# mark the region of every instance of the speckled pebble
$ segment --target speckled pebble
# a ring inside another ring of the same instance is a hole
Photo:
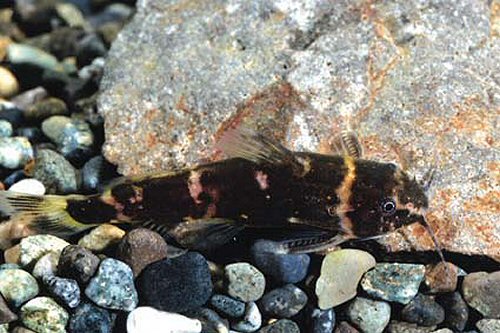
[[[170,332],[172,333],[176,332],[189,333],[200,333],[202,330],[202,323],[198,320],[189,318],[180,314],[160,311],[151,307],[139,307],[129,313],[127,320],[127,333],[143,333],[147,332],[156,333],[160,333],[159,329],[161,326],[161,331],[166,333]]]
[[[68,327],[70,333],[110,333],[112,330],[112,319],[109,312],[90,303],[81,303],[75,310],[70,319]]]
[[[312,310],[310,316],[310,325],[311,333],[332,333],[335,327],[335,322],[336,316],[333,308],[325,310],[320,309],[316,308]]]
[[[300,333],[300,329],[298,325],[293,321],[288,319],[282,319],[273,323],[262,328],[257,332],[262,333]]]
[[[0,137],[0,166],[10,169],[14,169],[21,168],[33,159],[34,155],[33,149],[28,139],[23,137]]]
[[[500,270],[492,273],[480,272],[470,273],[464,278],[462,286],[462,293],[466,302],[473,308],[480,312],[484,317],[494,319],[500,319]]]
[[[385,300],[405,304],[409,303],[417,293],[420,285],[424,277],[425,271],[425,266],[416,264],[382,263],[378,263],[374,269],[366,273],[361,282],[361,286],[371,296]]]
[[[48,149],[37,149],[37,156],[35,160],[35,166],[33,170],[33,177],[43,183],[48,194],[62,194],[75,193],[78,189],[78,179],[76,170],[63,156],[52,150]]]
[[[265,294],[258,302],[259,307],[264,315],[273,318],[291,318],[301,311],[307,303],[308,299],[304,291],[292,284],[288,284],[283,287],[271,290]]]
[[[27,178],[29,179],[23,179],[17,182],[10,187],[9,190],[10,191],[21,193],[36,195],[44,195],[45,193],[45,186],[39,181],[35,179]]]
[[[210,302],[211,306],[220,314],[225,317],[233,318],[237,318],[242,317],[245,311],[245,303],[225,295],[216,294],[211,297]]]
[[[352,303],[348,306],[347,313],[350,321],[358,327],[364,332],[377,333],[382,333],[390,320],[391,312],[391,308],[389,304],[385,302],[372,300],[361,297],[356,297]]]
[[[103,308],[126,311],[130,311],[137,307],[138,301],[138,296],[134,285],[132,269],[124,263],[116,259],[106,258],[100,264],[97,273],[90,281],[85,291],[85,295],[95,303]]]
[[[64,333],[66,332],[65,328],[69,318],[68,313],[52,299],[47,297],[37,297],[22,306],[20,315],[23,325],[39,333]]]
[[[116,226],[109,224],[102,224],[94,229],[84,236],[78,241],[78,245],[82,246],[93,252],[101,252],[110,246],[118,243],[125,235],[125,231]]]
[[[439,262],[438,264],[428,265],[426,266],[425,275],[425,284],[429,290],[430,293],[447,292],[452,292],[456,290],[458,281],[458,267],[450,263]]]
[[[435,302],[433,297],[431,296],[421,294],[417,294],[415,298],[414,298],[402,309],[401,314],[403,320],[411,323],[415,323],[422,326],[431,326],[439,324],[444,321],[445,315],[444,309],[437,303]]]
[[[21,240],[20,245],[20,261],[21,265],[25,266],[29,266],[35,263],[45,254],[51,252],[55,252],[59,254],[65,247],[69,245],[69,243],[62,239],[55,236],[51,235],[40,234],[26,237]]]
[[[255,302],[247,302],[244,317],[239,321],[232,323],[231,328],[238,331],[245,333],[254,332],[260,328],[262,324],[262,316],[260,312],[258,307]]]
[[[101,260],[89,250],[79,245],[70,245],[65,247],[61,253],[58,264],[58,275],[62,277],[73,279],[82,285],[86,284],[95,273]]]
[[[6,120],[0,119],[0,137],[8,137],[12,136],[13,132],[13,128],[11,123],[10,122]]]
[[[500,320],[498,319],[481,319],[476,323],[476,327],[479,329],[480,333],[499,333],[500,331]]]
[[[468,307],[466,303],[459,292],[452,293],[448,293],[439,295],[437,299],[438,303],[442,305],[445,310],[445,325],[452,329],[460,332],[464,330],[469,317],[469,311]]]
[[[36,279],[32,275],[25,271],[20,269],[6,269],[4,270],[0,270],[0,292],[4,297],[8,303],[16,307],[17,307],[38,295],[39,289]]]
[[[53,296],[63,304],[70,308],[76,308],[80,303],[80,289],[77,282],[72,279],[68,279],[55,276],[47,277],[44,279],[44,283],[47,289],[51,294]]]
[[[241,262],[227,265],[224,270],[225,278],[226,290],[229,295],[244,302],[255,301],[261,298],[265,289],[266,283],[264,275],[255,267],[248,263]]]
[[[418,326],[417,324],[400,321],[398,321],[392,320],[389,324],[387,328],[387,333],[430,333],[436,329],[436,326],[427,327],[423,326]]]
[[[41,280],[48,277],[56,275],[58,267],[58,263],[60,254],[56,252],[49,252],[42,256],[36,263],[34,267],[32,272],[33,276]]]

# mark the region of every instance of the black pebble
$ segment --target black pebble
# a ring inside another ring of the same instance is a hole
[[[469,314],[468,306],[458,291],[453,293],[445,294],[438,296],[438,301],[445,309],[445,322],[446,326],[455,331],[463,331],[465,327],[468,320]]]
[[[59,276],[73,279],[79,282],[82,286],[88,282],[95,273],[99,265],[100,261],[98,257],[84,247],[77,245],[68,245],[63,250],[59,259],[58,266],[58,274]]]
[[[210,303],[217,312],[225,317],[235,318],[239,318],[243,316],[245,311],[245,303],[225,295],[217,294],[214,294],[210,300]]]
[[[433,297],[421,294],[417,294],[415,298],[402,309],[401,313],[403,320],[412,323],[416,323],[417,325],[430,326],[437,325],[444,321],[445,317],[445,313],[443,308],[439,304],[434,301]]]
[[[71,317],[68,328],[70,333],[107,333],[111,332],[112,328],[112,319],[109,312],[92,304],[88,303],[83,303],[77,307],[74,313]]]

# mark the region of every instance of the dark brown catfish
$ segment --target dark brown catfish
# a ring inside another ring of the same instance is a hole
[[[0,193],[0,211],[5,219],[0,225],[0,245],[5,248],[13,239],[36,233],[49,233],[65,237],[103,223],[128,223],[149,227],[186,248],[203,249],[224,244],[245,228],[258,228],[285,234],[285,239],[276,243],[276,251],[297,253],[322,250],[349,239],[378,237],[407,224],[419,223],[428,228],[423,214],[429,203],[421,186],[395,165],[350,157],[290,151],[282,146],[258,134],[245,130],[230,130],[219,143],[219,149],[232,158],[176,172],[121,178],[101,194],[88,196],[77,195],[61,196],[35,196],[5,191]]]

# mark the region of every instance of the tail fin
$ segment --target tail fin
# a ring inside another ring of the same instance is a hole
[[[81,223],[77,221],[70,215],[66,209],[68,205],[68,199],[85,199],[85,197],[76,195],[68,196],[47,195],[43,196],[32,195],[7,191],[0,191],[0,248],[4,249],[10,246],[14,240],[34,234],[41,233],[47,233],[62,237],[66,237],[92,227],[95,225]]]

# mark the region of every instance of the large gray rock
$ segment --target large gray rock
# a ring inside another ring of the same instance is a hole
[[[350,126],[358,132],[367,158],[399,162],[419,177],[434,167],[437,172],[430,191],[431,203],[428,218],[445,249],[466,253],[487,254],[499,260],[500,224],[496,223],[495,178],[500,153],[498,149],[499,132],[495,130],[500,102],[500,49],[498,14],[490,9],[497,3],[479,0],[410,2],[401,0],[387,2],[304,0],[291,2],[280,0],[243,1],[138,0],[138,13],[112,46],[102,84],[103,91],[97,107],[105,118],[106,136],[105,155],[110,161],[118,164],[121,172],[131,174],[192,164],[213,157],[213,139],[231,124],[247,122],[254,126],[258,121],[260,130],[279,139],[292,149],[330,152],[332,138],[341,129]],[[415,226],[383,240],[395,250],[411,248],[428,249],[434,246],[421,227]]]

